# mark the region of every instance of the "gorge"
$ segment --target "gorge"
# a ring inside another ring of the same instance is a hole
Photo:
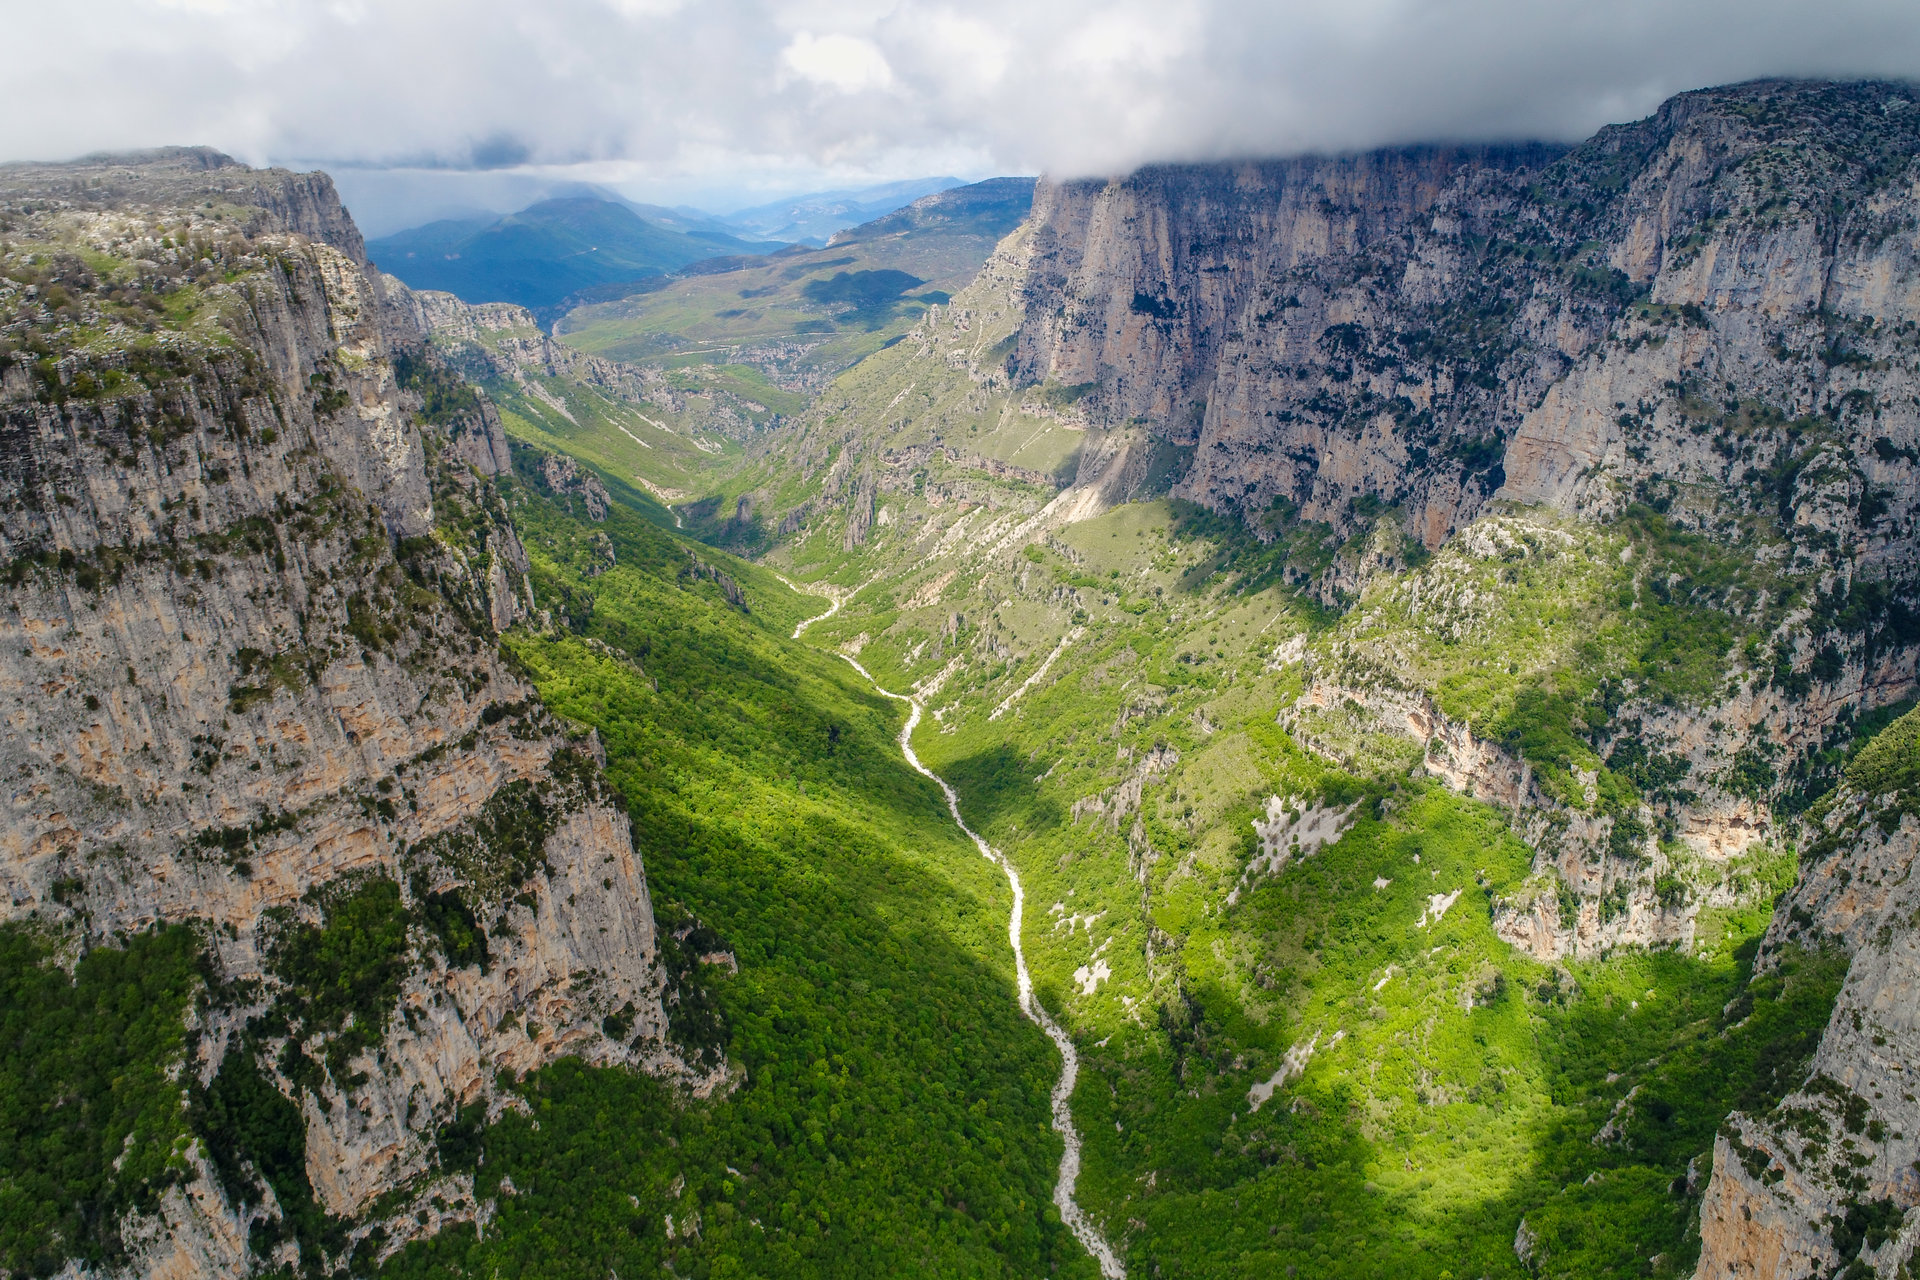
[[[657,290],[542,324],[520,307],[411,290],[376,267],[325,175],[254,169],[195,148],[0,169],[1,766],[12,790],[0,874],[8,1062],[0,1068],[0,1269],[11,1275],[1259,1275],[1899,1277],[1920,1240],[1920,1108],[1908,1083],[1920,921],[1907,886],[1920,820],[1920,96],[1903,82],[1770,80],[1693,92],[1576,145],[1441,146],[1138,170],[1120,177],[945,191],[845,238],[864,253],[941,254],[941,285],[882,308],[790,287],[777,339],[732,329],[704,353]],[[701,306],[772,285],[779,260],[694,274]]]

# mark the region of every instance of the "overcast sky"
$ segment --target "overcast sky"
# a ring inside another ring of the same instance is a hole
[[[926,174],[1111,173],[1151,160],[1285,153],[1429,139],[1579,138],[1604,123],[1641,117],[1676,90],[1770,74],[1920,76],[1920,2],[1902,0],[901,0],[0,0],[0,27],[12,52],[0,62],[0,157],[57,158],[104,148],[204,142],[253,161],[403,171],[381,180],[422,200],[500,202],[529,180],[568,176],[614,185],[635,198],[727,208],[803,190]]]

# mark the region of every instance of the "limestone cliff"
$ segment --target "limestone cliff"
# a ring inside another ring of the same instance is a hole
[[[1761,949],[1760,968],[1771,967],[1787,945],[1840,947],[1851,957],[1847,975],[1804,1083],[1765,1115],[1733,1114],[1721,1128],[1701,1213],[1700,1280],[1758,1277],[1905,1276],[1920,1238],[1920,1109],[1913,1080],[1916,1058],[1915,994],[1920,985],[1920,883],[1912,879],[1920,835],[1913,789],[1920,720],[1912,713],[1877,738],[1849,768],[1846,783],[1817,815],[1816,836],[1803,857],[1799,883],[1781,902]]]
[[[567,1055],[682,1073],[667,1050],[653,915],[625,809],[601,776],[597,744],[557,723],[502,658],[495,634],[532,609],[526,560],[492,479],[507,459],[497,417],[434,358],[415,319],[420,305],[367,267],[361,242],[324,175],[251,170],[202,150],[0,170],[0,561],[7,575],[0,618],[0,768],[10,780],[11,815],[0,835],[0,919],[57,936],[70,955],[160,923],[191,922],[204,934],[210,972],[184,1077],[194,1097],[257,1076],[302,1118],[306,1178],[270,1185],[260,1153],[203,1133],[189,1147],[189,1174],[118,1229],[129,1274],[235,1275],[273,1258],[321,1266],[484,1211],[440,1154],[447,1125],[505,1104],[495,1081]],[[331,980],[322,939],[351,911],[390,927],[374,1000],[333,1012],[312,984]],[[347,1232],[324,1240],[296,1232],[289,1197],[310,1197]]]
[[[756,415],[765,416],[765,407],[719,385],[686,390],[659,368],[592,354],[560,341],[540,327],[531,311],[512,303],[467,303],[450,293],[408,290],[393,277],[383,277],[389,292],[398,298],[418,330],[427,335],[446,362],[472,381],[499,389],[504,385],[562,411],[567,387],[581,388],[652,415],[667,415],[668,424],[643,416],[642,420],[691,434],[703,432],[744,440],[756,435]]]
[[[1661,600],[1732,611],[1758,641],[1722,661],[1731,678],[1701,706],[1626,693],[1592,745],[1604,757],[1638,734],[1650,754],[1688,764],[1687,798],[1658,816],[1664,832],[1715,862],[1777,832],[1774,810],[1823,768],[1859,713],[1898,699],[1914,685],[1920,585],[1913,534],[1920,462],[1920,180],[1920,111],[1912,85],[1767,81],[1679,95],[1646,120],[1607,129],[1575,148],[1429,148],[1236,165],[1151,168],[1115,181],[1042,184],[1029,225],[1021,320],[1006,370],[1116,440],[1141,432],[1192,457],[1173,494],[1239,515],[1262,540],[1313,527],[1350,541],[1302,583],[1327,605],[1355,603],[1372,575],[1416,560],[1498,503],[1539,505],[1603,521],[1637,510],[1723,546],[1745,546],[1770,581],[1748,600],[1652,566],[1646,580]],[[1515,938],[1560,938],[1550,894],[1515,904]],[[1544,856],[1540,874],[1597,887],[1612,877]],[[1629,914],[1656,912],[1653,862],[1628,903]]]
[[[1775,1112],[1729,1120],[1703,1213],[1703,1276],[1896,1275],[1919,1232],[1904,1216],[1920,1199],[1907,1015],[1918,903],[1906,901],[1917,821],[1907,804],[1855,783],[1815,810],[1870,715],[1913,694],[1920,643],[1920,483],[1920,95],[1910,84],[1761,82],[1689,94],[1573,148],[1435,148],[1236,165],[1157,167],[1115,181],[1042,183],[1029,224],[1007,239],[977,283],[839,382],[785,447],[810,489],[779,531],[883,554],[1015,559],[1061,523],[1163,487],[1165,459],[1191,455],[1171,492],[1239,519],[1249,545],[1218,539],[1221,561],[1243,555],[1316,600],[1343,618],[1275,650],[1274,664],[1304,663],[1303,694],[1284,716],[1295,741],[1338,760],[1315,716],[1415,739],[1408,763],[1506,809],[1536,854],[1526,891],[1492,904],[1500,936],[1541,959],[1595,955],[1622,944],[1694,948],[1697,911],[1769,896],[1800,858],[1800,886],[1781,905],[1761,963],[1830,934],[1853,957],[1849,978],[1810,1075]],[[962,490],[957,460],[991,452],[1014,465],[1045,456],[1049,490]],[[1475,665],[1535,702],[1530,719],[1485,701],[1485,720],[1441,709]],[[1624,664],[1598,633],[1617,624],[1673,633]],[[958,613],[943,635],[915,639],[931,690],[946,682]],[[1055,640],[1081,597],[1042,577]],[[1518,626],[1495,617],[1532,571],[1543,585]],[[931,569],[905,607],[932,606],[958,577]],[[1693,644],[1700,678],[1680,680],[1684,646]]]
[[[529,374],[570,378],[614,396],[636,402],[655,402],[676,412],[685,408],[684,399],[658,370],[590,355],[555,340],[542,330],[531,312],[513,303],[468,304],[450,293],[408,290],[392,277],[383,277],[388,287],[401,297],[419,331],[439,340],[450,360],[473,380],[506,379],[522,383]]]
[[[1010,368],[1024,380],[1085,388],[1083,403],[1098,424],[1138,420],[1196,453],[1177,494],[1254,517],[1279,498],[1307,517],[1350,528],[1356,497],[1402,505],[1407,528],[1432,548],[1494,496],[1602,512],[1640,495],[1676,497],[1689,484],[1742,487],[1750,470],[1800,460],[1779,496],[1801,527],[1823,528],[1873,561],[1885,558],[1905,508],[1868,504],[1869,521],[1846,515],[1868,494],[1901,487],[1917,419],[1904,383],[1911,376],[1916,198],[1911,165],[1920,119],[1907,85],[1763,82],[1678,96],[1647,120],[1607,129],[1577,148],[1422,149],[1241,165],[1152,168],[1113,182],[1044,183],[1036,199],[1025,318]],[[1805,453],[1816,441],[1789,424],[1820,417],[1830,456]]]
[[[1085,406],[1104,425],[1142,419],[1172,443],[1198,448],[1180,493],[1258,513],[1275,497],[1293,501],[1310,518],[1336,518],[1355,495],[1374,493],[1413,505],[1413,524],[1434,544],[1479,508],[1487,488],[1484,438],[1532,403],[1565,362],[1531,350],[1508,357],[1456,331],[1465,321],[1443,315],[1473,303],[1507,319],[1529,284],[1487,276],[1477,248],[1517,214],[1531,183],[1559,154],[1557,147],[1431,148],[1239,165],[1150,168],[1115,182],[1046,185],[1035,198],[1035,250],[1026,292],[1027,317],[1011,367],[1025,379],[1088,389]],[[1575,301],[1562,322],[1570,335],[1604,331],[1604,314]]]

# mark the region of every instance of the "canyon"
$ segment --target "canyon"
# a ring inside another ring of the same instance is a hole
[[[150,1063],[158,1125],[119,1127],[107,1209],[61,1219],[8,1269],[174,1276],[530,1266],[556,1216],[583,1205],[575,1269],[869,1275],[908,1265],[1067,1274],[1904,1275],[1920,1233],[1920,1106],[1909,1089],[1920,591],[1920,101],[1901,83],[1762,81],[1689,93],[1576,145],[1427,146],[1051,180],[974,276],[857,363],[779,401],[739,373],[588,353],[520,308],[410,290],[376,269],[329,183],[192,149],[0,170],[0,671],[12,816],[0,838],[0,925],[76,992],[119,950],[185,944],[174,1052]],[[662,1118],[612,1124],[598,1090],[652,1090]],[[550,1198],[582,1166],[645,1172]],[[938,1114],[915,1143],[887,1124]]]

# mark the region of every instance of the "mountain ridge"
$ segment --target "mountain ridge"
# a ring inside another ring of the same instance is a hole
[[[582,289],[636,281],[727,252],[768,253],[782,246],[750,242],[716,229],[675,230],[643,217],[633,205],[592,195],[549,197],[502,219],[432,223],[374,241],[370,249],[386,269],[414,287],[455,293],[471,303],[508,302],[546,311]]]

